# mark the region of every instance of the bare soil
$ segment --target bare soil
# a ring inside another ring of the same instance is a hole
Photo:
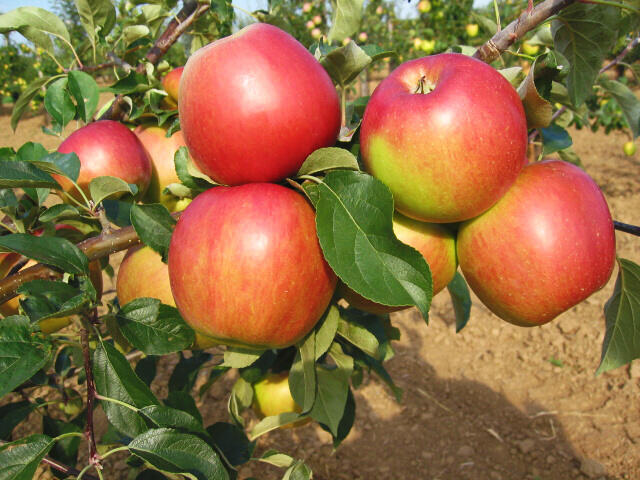
[[[258,453],[272,447],[306,460],[313,469],[315,478],[324,480],[459,479],[497,480],[640,479],[640,361],[596,377],[604,331],[603,305],[613,290],[616,272],[605,288],[546,326],[528,329],[516,327],[499,320],[476,300],[468,327],[456,335],[453,312],[446,293],[435,297],[428,327],[414,309],[392,315],[393,322],[402,332],[402,340],[396,344],[397,355],[387,365],[395,381],[405,391],[402,403],[396,403],[389,389],[373,377],[355,392],[357,407],[355,427],[345,443],[334,451],[329,435],[316,426],[273,432],[258,439]],[[628,158],[621,152],[626,136],[615,133],[608,136],[584,131],[571,131],[576,149],[586,168],[605,193],[615,219],[640,225],[640,156]],[[0,117],[0,146],[19,146],[29,139],[54,149],[61,140],[40,133],[43,116],[23,120],[14,136],[10,131],[8,115]],[[227,419],[226,402],[231,378],[221,380],[199,402],[206,424]],[[283,474],[278,469],[255,462],[241,469],[240,478],[277,479]],[[640,239],[618,233],[618,255],[640,263]],[[166,382],[176,359],[173,355],[162,362],[162,367],[153,385],[157,392],[166,391]],[[128,467],[116,459],[106,464],[105,478],[127,479]]]

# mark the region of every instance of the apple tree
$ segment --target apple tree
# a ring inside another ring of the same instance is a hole
[[[282,479],[312,479],[305,461],[275,450],[261,451],[256,439],[274,430],[314,422],[331,434],[336,448],[349,434],[356,416],[354,393],[368,374],[380,378],[399,401],[403,395],[385,368],[401,338],[388,313],[415,306],[427,324],[432,295],[446,289],[455,310],[457,332],[472,320],[470,286],[496,315],[514,324],[544,324],[603,286],[618,263],[614,294],[604,306],[605,335],[598,374],[640,358],[640,265],[614,255],[613,230],[639,236],[640,228],[611,218],[603,195],[580,166],[567,126],[589,124],[594,97],[615,100],[621,111],[616,121],[635,139],[640,133],[640,103],[624,78],[637,47],[640,13],[637,1],[548,0],[508,7],[507,19],[495,1],[494,18],[437,0],[416,4],[423,22],[442,11],[455,18],[454,33],[437,37],[449,53],[404,62],[370,96],[354,97],[349,91],[361,74],[386,59],[398,58],[391,46],[358,34],[389,12],[386,3],[345,0],[309,2],[291,9],[291,2],[269,2],[269,11],[250,12],[256,23],[234,36],[236,8],[225,0],[207,2],[76,0],[74,7],[83,30],[72,35],[60,16],[39,7],[21,7],[0,15],[0,34],[21,36],[54,66],[33,78],[14,103],[10,124],[15,130],[33,100],[40,95],[52,124],[45,131],[61,140],[53,152],[34,142],[0,151],[0,480],[32,479],[39,469],[48,469],[59,478],[112,478],[115,458],[125,459],[133,479],[233,479],[247,462],[262,462],[283,469]],[[526,229],[531,250],[548,243],[579,245],[565,259],[537,249],[535,266],[530,257],[499,274],[509,281],[495,288],[496,257],[510,248],[507,230]],[[229,385],[227,421],[209,424],[196,405],[217,381]],[[466,181],[467,161],[507,162],[513,171],[497,176],[489,164],[483,178],[502,184],[495,188]],[[470,124],[473,131],[421,141],[432,129]],[[153,384],[164,356],[174,357],[166,391]],[[551,205],[540,235],[526,212],[542,205]],[[42,423],[21,439],[13,432],[35,412]],[[412,33],[393,27],[393,43],[409,44]],[[99,432],[93,420],[98,407],[106,414],[108,429]],[[512,132],[496,153],[486,141],[505,133]],[[428,69],[442,60],[452,70],[441,78]],[[458,199],[477,202],[492,194],[482,206],[450,208]],[[103,276],[116,277],[116,295],[103,291]],[[532,206],[520,215],[502,215],[525,201]],[[475,47],[477,30],[493,35]],[[520,53],[522,39],[539,49]],[[119,265],[110,255],[128,250]],[[100,105],[100,92],[110,93],[110,100]],[[412,207],[428,201],[428,213]],[[530,62],[527,69],[515,61],[523,56]],[[447,93],[449,79],[461,89]],[[427,197],[406,200],[406,192]],[[297,33],[304,46],[284,31]]]

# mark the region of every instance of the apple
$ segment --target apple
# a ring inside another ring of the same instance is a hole
[[[302,9],[304,13],[309,13],[312,9],[312,4],[309,2],[305,2],[303,5]]]
[[[151,162],[142,144],[134,133],[125,126],[117,122],[109,120],[101,120],[88,124],[73,132],[58,148],[58,152],[65,153],[75,152],[80,161],[80,172],[77,182],[79,187],[88,195],[90,181],[96,177],[108,175],[120,178],[128,183],[137,185],[139,191],[137,197],[142,198],[151,180],[152,168]],[[54,177],[65,191],[80,200],[81,197],[69,179],[55,174]]]
[[[457,267],[455,236],[451,231],[442,225],[419,222],[396,213],[393,220],[393,229],[396,236],[400,241],[413,247],[421,253],[430,267],[433,283],[433,295],[437,294],[449,284],[454,277]],[[371,301],[363,297],[341,283],[339,289],[345,300],[352,306],[368,312],[380,315],[404,309],[409,307],[395,307],[382,305]]]
[[[167,264],[163,263],[160,255],[147,246],[137,246],[128,250],[119,268],[116,283],[116,290],[119,303],[122,306],[137,298],[149,297],[159,299],[164,305],[176,306],[171,290],[168,268]],[[197,333],[192,349],[203,350],[219,344],[216,341],[203,335]]]
[[[162,87],[167,93],[170,99],[171,99],[175,102],[178,102],[178,96],[180,79],[184,69],[184,67],[179,67],[172,70],[163,77],[162,82]]]
[[[418,11],[421,13],[427,13],[431,11],[431,3],[427,0],[423,0],[418,3]]]
[[[522,51],[527,55],[532,56],[536,55],[539,51],[539,45],[532,45],[525,41],[522,45]]]
[[[421,221],[439,223],[456,222],[475,217],[488,209],[499,200],[515,180],[525,163],[527,143],[527,123],[519,94],[503,76],[484,62],[460,54],[448,53],[434,55],[405,62],[392,72],[375,90],[365,111],[360,134],[362,157],[366,170],[387,185],[393,193],[396,209],[403,214]]]
[[[317,40],[321,38],[322,36],[322,31],[318,28],[314,28],[311,32],[311,36],[312,38]]]
[[[308,20],[305,25],[308,30],[310,30],[314,29],[315,25],[313,21],[312,20]]]
[[[431,54],[434,51],[435,47],[435,40],[425,40],[427,39],[423,40],[422,41],[420,45],[421,50],[427,54]]]
[[[344,38],[342,42],[343,46],[345,46],[351,42],[353,40],[349,37],[345,37],[347,38]]]
[[[366,32],[362,32],[358,35],[358,39],[359,41],[364,43],[365,42],[368,40],[368,36]]]
[[[375,12],[376,12],[377,15],[382,15],[384,12],[384,10],[382,6],[381,5],[377,7]]]
[[[144,147],[152,163],[152,175],[149,187],[146,193],[145,200],[151,203],[161,203],[166,206],[169,211],[178,211],[177,205],[180,199],[172,195],[163,193],[164,188],[170,184],[180,182],[175,169],[174,156],[176,151],[181,147],[186,145],[181,131],[174,132],[170,137],[166,137],[167,129],[159,126],[145,126],[139,125],[134,131]]]
[[[322,16],[318,15],[315,15],[312,20],[313,22],[316,26],[321,24],[323,21],[323,20]]]
[[[172,235],[169,252],[169,275],[174,298],[181,315],[196,331],[216,339],[224,344],[259,348],[283,348],[294,344],[311,330],[327,308],[335,289],[337,278],[324,259],[317,239],[314,211],[305,198],[293,190],[276,184],[253,183],[234,187],[216,187],[198,195],[182,214]]]
[[[415,49],[420,49],[422,44],[422,39],[420,38],[415,38],[413,41],[413,45]]]
[[[256,23],[244,28],[232,36],[218,40],[198,50],[188,59],[180,85],[179,116],[184,137],[192,158],[201,171],[219,183],[234,185],[252,182],[277,182],[296,173],[308,155],[319,148],[334,145],[340,128],[340,106],[336,90],[330,78],[322,66],[306,48],[286,32],[268,24]]]
[[[615,241],[614,228],[607,204],[598,186],[583,170],[569,163],[554,160],[531,164],[524,169],[514,184],[499,202],[483,215],[462,224],[458,232],[457,249],[461,269],[471,288],[485,305],[499,317],[513,324],[524,326],[542,325],[585,299],[606,284],[613,270],[615,259]]]
[[[290,391],[288,380],[289,376],[288,372],[278,373],[279,374],[270,373],[263,379],[253,385],[254,394],[253,401],[253,408],[257,415],[261,418],[278,415],[283,413],[292,412],[300,413],[302,409],[294,400]],[[280,427],[284,429],[301,426],[310,422],[312,418],[308,417],[291,424]]]
[[[479,28],[478,24],[468,24],[465,26],[465,30],[468,36],[468,37],[473,38],[477,36],[479,32]]]
[[[628,141],[623,145],[623,149],[624,153],[628,156],[632,156],[635,154],[636,150],[636,146],[634,142],[632,141]]]

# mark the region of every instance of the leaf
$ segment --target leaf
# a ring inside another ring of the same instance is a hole
[[[77,313],[91,306],[96,296],[95,290],[84,291],[69,284],[61,281],[48,280],[44,279],[36,279],[20,286],[18,292],[26,297],[21,300],[21,306],[32,322],[43,319],[55,317],[62,317]]]
[[[567,148],[572,145],[572,140],[568,132],[564,129],[556,125],[551,125],[549,128],[540,128],[543,142],[543,149],[542,156],[550,155],[550,154]]]
[[[218,455],[206,442],[194,435],[179,432],[166,428],[150,429],[133,439],[128,445],[130,452],[162,471],[179,474],[187,473],[199,480],[225,480],[229,477]]]
[[[148,355],[164,355],[186,349],[193,344],[195,337],[193,329],[187,325],[174,307],[162,304],[158,299],[150,298],[137,298],[126,304],[116,315],[118,325],[123,335],[132,345]]]
[[[534,76],[535,67],[537,61],[534,61],[525,79],[520,85],[517,90],[523,104],[527,121],[527,125],[529,129],[545,127],[549,126],[551,122],[553,113],[553,108],[550,102],[541,97],[536,87]]]
[[[54,459],[67,465],[75,465],[77,462],[78,450],[81,440],[81,436],[72,436],[55,441],[53,448],[49,451],[49,456]],[[42,419],[44,434],[54,438],[61,435],[73,432],[80,433],[84,430],[80,426],[73,422],[57,420],[45,415]],[[83,402],[78,398],[81,404]]]
[[[237,426],[229,423],[222,422],[218,422],[206,428],[215,445],[222,453],[228,462],[234,466],[238,466],[248,462],[251,458],[255,445],[254,443],[249,441],[244,431]]]
[[[338,309],[335,305],[331,305],[322,318],[315,327],[315,359],[316,361],[324,354],[328,351],[335,337],[340,319],[340,314]]]
[[[71,94],[75,99],[79,116],[84,122],[89,122],[97,107],[99,99],[99,89],[97,84],[93,78],[87,73],[73,70],[68,73],[68,88]]]
[[[517,66],[513,67],[504,68],[497,71],[506,79],[516,88],[520,85],[525,78],[526,78],[522,70],[522,67]]]
[[[598,81],[601,86],[614,98],[621,108],[623,113],[635,139],[640,135],[640,101],[631,90],[627,86],[616,80],[611,80],[603,74]]]
[[[40,434],[34,434],[20,440],[0,446],[0,480],[31,480],[34,476],[37,469],[41,461],[55,443],[50,437]]]
[[[576,107],[580,106],[591,93],[593,84],[605,58],[616,40],[616,29],[620,16],[618,8],[576,2],[558,13],[556,19],[552,21],[551,30],[556,50],[566,57],[571,65],[567,78],[567,85],[571,102]]]
[[[152,356],[145,356],[138,361],[135,367],[135,373],[147,386],[151,386],[151,384],[156,377],[158,357]]]
[[[253,441],[262,435],[286,425],[292,424],[306,417],[307,416],[293,412],[286,412],[277,415],[269,416],[264,418],[254,426],[249,435],[249,439]]]
[[[87,33],[92,46],[95,52],[98,35],[105,36],[113,29],[116,19],[116,12],[111,0],[74,0],[80,20],[84,28]]]
[[[181,182],[187,187],[193,190],[199,191],[203,191],[217,185],[217,183],[199,171],[195,166],[189,156],[187,148],[184,145],[177,150],[174,156],[174,160],[176,173]]]
[[[67,89],[67,78],[60,78],[51,84],[47,89],[44,99],[44,104],[47,111],[60,126],[65,127],[75,117],[76,111],[75,105]]]
[[[159,204],[151,204],[149,205],[133,205],[130,212],[131,222],[143,243],[151,248],[162,256],[163,262],[167,260],[169,244],[176,221],[164,206]]]
[[[50,360],[52,353],[52,348],[50,343],[38,335],[32,335],[32,331],[28,318],[21,316],[14,316],[3,319],[0,323],[0,398],[13,390],[29,379]]]
[[[432,296],[432,283],[430,271],[422,255],[414,249],[397,240],[392,230],[393,200],[391,193],[383,183],[364,173],[345,171],[336,171],[328,174],[320,185],[314,186],[318,193],[316,208],[316,222],[318,237],[326,260],[342,281],[359,294],[377,303],[396,306],[417,305],[426,321]]]
[[[35,79],[23,90],[19,98],[15,103],[12,111],[10,123],[13,131],[15,132],[18,123],[24,112],[29,106],[32,99],[37,95],[41,88],[51,81],[54,77],[47,77],[43,76]]]
[[[53,222],[61,220],[67,218],[71,218],[79,216],[79,212],[77,208],[71,205],[65,204],[58,204],[52,206],[46,210],[38,217],[39,221],[44,223],[49,222]]]
[[[37,46],[42,48],[52,55],[55,55],[54,46],[51,40],[51,35],[64,39],[68,45],[70,41],[69,33],[62,20],[54,14],[44,9],[36,7],[19,7],[0,16],[0,33],[8,33],[12,31],[17,31]]]
[[[362,71],[372,62],[372,58],[368,54],[354,42],[352,41],[345,46],[334,49],[319,60],[332,79],[336,84],[343,87],[348,85],[355,80]]]
[[[80,162],[78,156],[73,152],[66,154],[58,152],[47,153],[47,154],[33,162],[36,165],[41,169],[47,172],[65,176],[75,182],[78,178],[80,169]]]
[[[362,9],[364,0],[331,0],[333,16],[332,17],[331,28],[328,34],[328,39],[329,43],[336,42],[341,42],[346,38],[355,33],[360,26],[362,15]]]
[[[12,251],[18,253],[42,263],[56,267],[65,272],[76,274],[88,274],[88,260],[85,254],[81,251],[74,244],[63,238],[47,236],[37,237],[33,235],[16,233],[0,237],[0,251]]]
[[[447,286],[451,299],[456,318],[456,332],[460,332],[466,325],[469,321],[472,303],[469,289],[463,276],[457,271],[451,281]]]
[[[382,359],[379,354],[378,350],[380,346],[377,337],[367,329],[365,324],[357,322],[355,318],[347,317],[348,318],[341,317],[338,326],[338,335],[340,336],[369,355],[381,361]]]
[[[254,394],[253,389],[249,383],[241,377],[239,377],[232,388],[230,398],[229,396],[228,410],[233,421],[238,425],[244,427],[244,420],[241,415],[242,411],[251,406]]]
[[[90,195],[95,205],[97,205],[106,198],[116,194],[122,194],[122,193],[134,195],[137,193],[137,188],[135,185],[131,185],[119,178],[111,176],[100,176],[92,179],[89,186]]]
[[[130,202],[106,199],[102,203],[107,217],[110,221],[120,227],[126,227],[131,225],[130,215],[133,204]]]
[[[203,364],[211,359],[211,355],[202,351],[192,351],[191,357],[186,357],[180,352],[180,360],[174,369],[170,377],[168,386],[170,391],[190,391],[194,384],[198,373]]]
[[[359,47],[371,58],[373,62],[386,58],[393,57],[397,57],[397,52],[393,50],[389,50],[380,46],[376,44],[366,44]],[[357,101],[358,99],[354,100]]]
[[[0,187],[5,188],[35,187],[54,188],[61,189],[60,185],[47,173],[38,168],[33,164],[29,162],[0,160]]]
[[[297,404],[301,406],[303,414],[309,412],[312,408],[315,401],[317,385],[315,360],[316,360],[315,348],[316,341],[315,330],[312,330],[303,340],[298,346],[298,352],[297,352],[290,370],[289,379],[289,386],[292,396]]]
[[[618,258],[619,272],[612,296],[606,303],[604,308],[606,323],[606,330],[602,348],[601,362],[596,372],[598,374],[614,369],[640,357],[640,266],[630,260]]]
[[[181,391],[170,391],[167,397],[164,401],[166,405],[175,409],[181,410],[188,413],[192,416],[197,419],[201,425],[203,421],[200,411],[199,411],[194,399],[189,392]]]
[[[282,478],[282,480],[310,480],[312,477],[312,472],[310,468],[303,462],[297,459],[294,464],[288,468],[285,474]]]
[[[270,449],[263,453],[264,454],[260,457],[256,460],[281,468],[287,468],[294,463],[294,458],[286,454]]]
[[[233,347],[228,347],[224,353],[224,359],[223,366],[233,368],[244,368],[249,366],[256,362],[264,352]]]
[[[320,172],[336,169],[340,169],[359,170],[357,159],[352,153],[345,149],[334,147],[329,147],[316,150],[311,154],[307,158],[299,170],[296,176],[311,175]]]
[[[159,404],[149,387],[136,376],[127,359],[112,345],[101,341],[93,356],[93,367],[96,387],[99,394],[128,404],[138,408]],[[101,405],[109,421],[116,429],[130,437],[134,437],[147,430],[144,420],[133,410],[107,401],[102,401]]]
[[[149,421],[152,426],[157,427],[168,427],[177,429],[181,429],[196,433],[205,433],[200,421],[187,412],[166,406],[158,405],[151,405],[141,409],[140,414]]]
[[[17,401],[19,402],[10,403],[0,406],[0,440],[9,440],[13,430],[16,426],[28,417],[30,413],[36,409],[39,405],[24,401]]]
[[[123,37],[126,45],[130,44],[141,38],[145,37],[150,34],[150,29],[145,25],[131,25],[123,28]]]

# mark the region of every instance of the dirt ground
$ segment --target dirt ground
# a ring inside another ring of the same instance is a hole
[[[274,447],[304,460],[312,467],[316,480],[487,479],[495,480],[640,479],[640,361],[595,378],[604,331],[603,304],[612,293],[616,272],[604,289],[546,326],[530,329],[516,327],[499,320],[476,300],[469,325],[459,334],[455,333],[453,312],[446,293],[435,297],[427,327],[414,309],[392,315],[393,322],[402,332],[402,340],[396,343],[397,356],[388,363],[390,373],[404,392],[404,400],[397,404],[388,389],[376,379],[369,379],[356,393],[357,412],[354,429],[343,445],[334,451],[328,434],[314,426],[270,433],[259,439],[258,452]],[[603,189],[615,219],[640,225],[640,153],[631,159],[622,154],[623,135],[596,133],[572,130],[575,148],[589,173]],[[18,146],[30,138],[54,149],[61,140],[41,134],[42,116],[28,119],[20,123],[16,136],[10,132],[8,116],[0,117],[0,146]],[[230,378],[214,386],[200,403],[206,424],[227,419],[226,402]],[[640,239],[617,233],[618,255],[640,263]],[[255,462],[240,471],[241,480],[253,476],[265,480],[280,478],[281,470]],[[162,391],[176,357],[168,357],[154,384],[154,389]],[[128,478],[125,464],[107,464],[106,478]]]

